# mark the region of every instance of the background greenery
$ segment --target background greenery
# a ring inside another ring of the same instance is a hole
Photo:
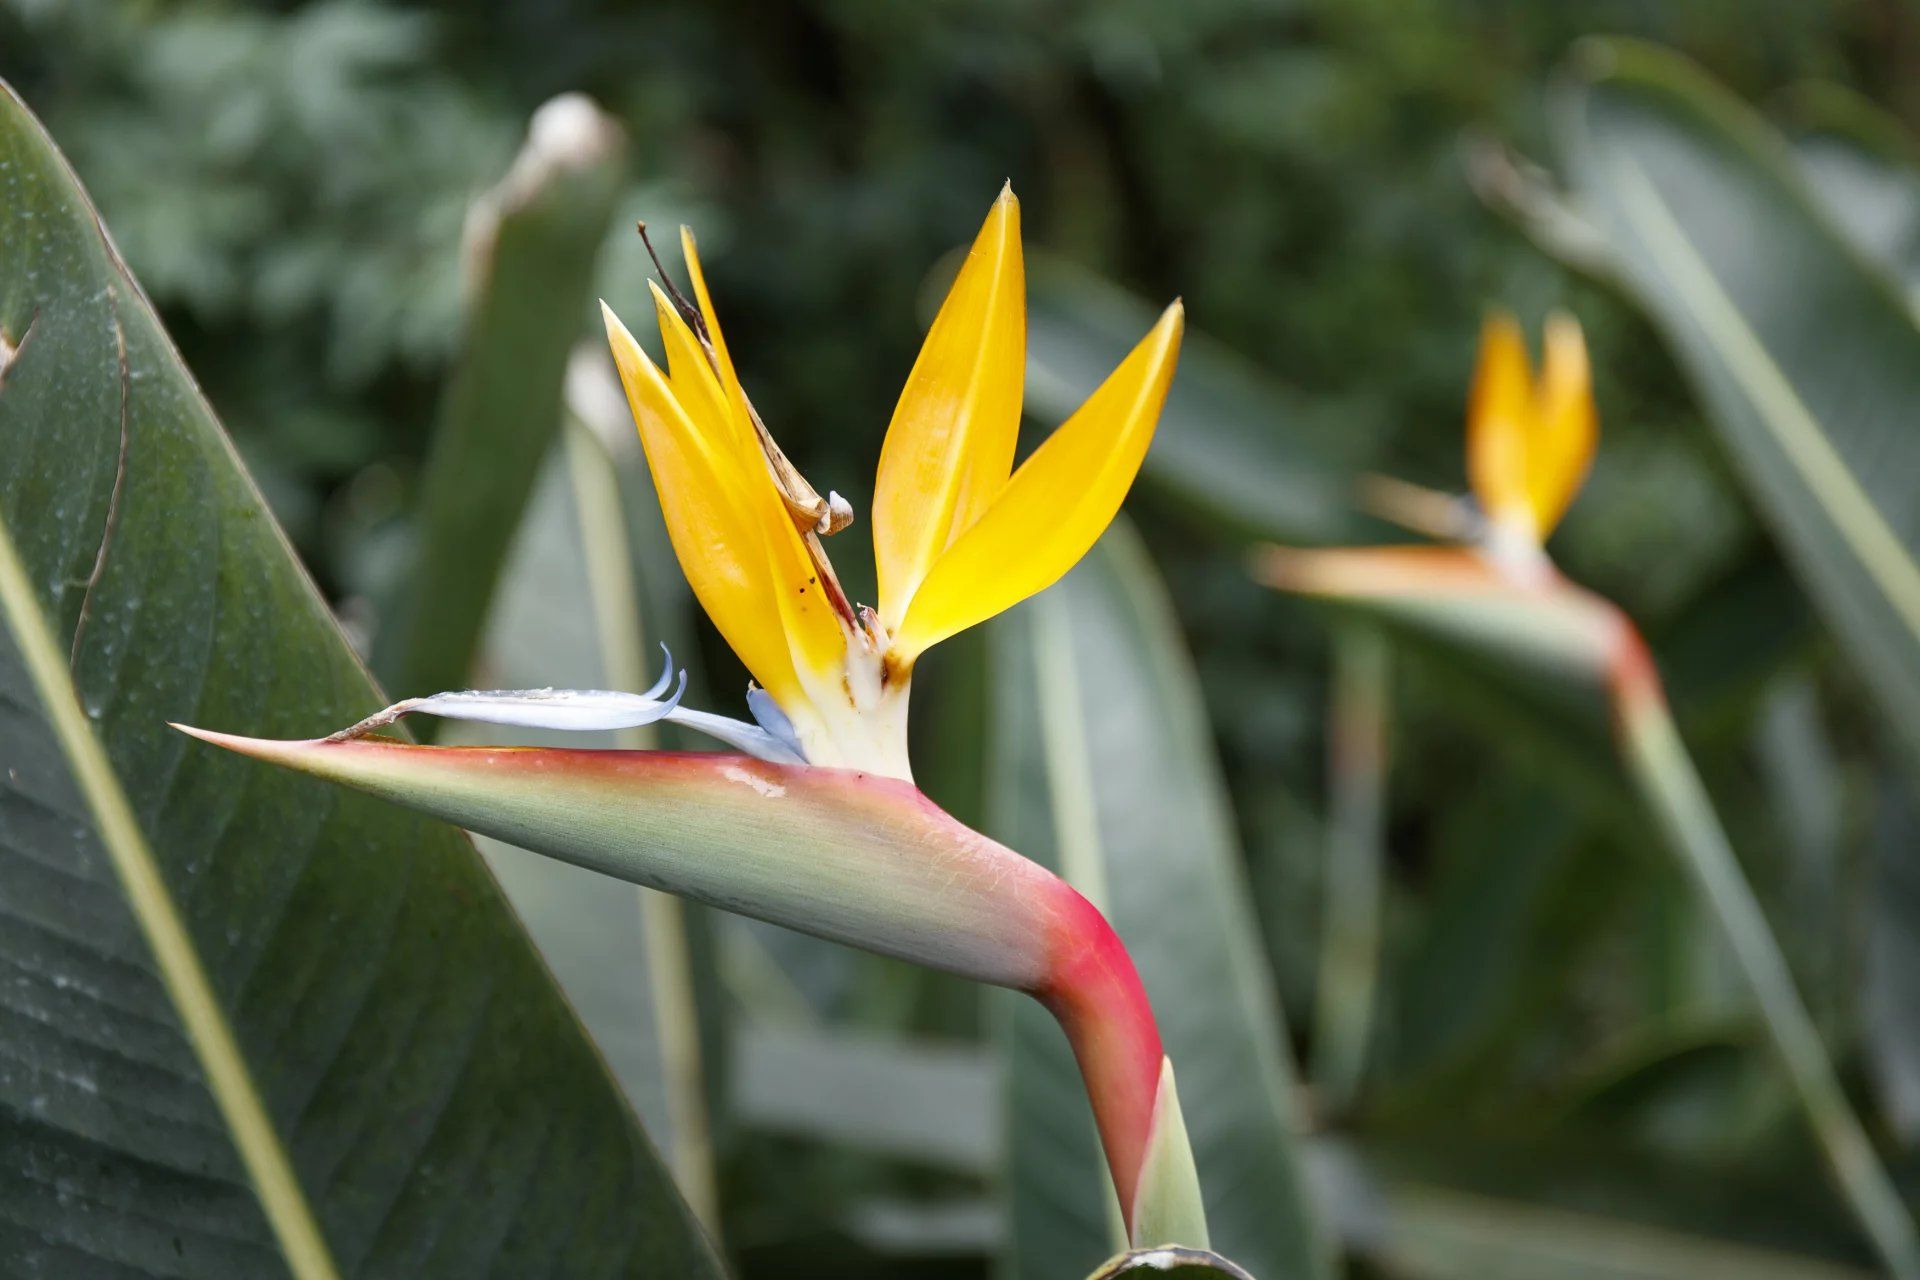
[[[1817,628],[1660,339],[1626,297],[1562,269],[1474,191],[1471,161],[1486,138],[1549,159],[1548,86],[1582,35],[1634,33],[1683,51],[1793,136],[1831,119],[1838,88],[1884,107],[1883,133],[1920,120],[1920,12],[1896,0],[1521,3],[1517,0],[1193,0],[1189,3],[605,3],[194,5],[0,0],[0,67],[65,149],[293,541],[357,638],[372,644],[410,565],[439,395],[468,333],[459,246],[472,202],[506,171],[533,109],[556,92],[582,89],[623,122],[629,154],[595,289],[633,316],[647,269],[630,221],[696,226],[735,355],[763,413],[810,478],[865,507],[880,439],[946,253],[970,235],[1003,178],[1021,194],[1039,310],[1124,305],[1075,291],[1077,265],[1153,302],[1184,295],[1192,326],[1240,357],[1228,409],[1303,460],[1231,504],[1162,475],[1129,507],[1170,595],[1223,770],[1277,1002],[1318,1085],[1304,1094],[1324,1195],[1338,1204],[1356,1151],[1405,1193],[1383,1227],[1360,1197],[1331,1215],[1365,1267],[1386,1275],[1492,1274],[1433,1262],[1477,1226],[1503,1258],[1535,1232],[1609,1259],[1687,1232],[1862,1264],[1864,1255],[1677,871],[1596,770],[1415,654],[1394,657],[1378,1002],[1352,1088],[1319,1074],[1330,651],[1322,619],[1250,582],[1241,557],[1249,531],[1330,540],[1355,526],[1296,499],[1298,477],[1377,471],[1458,490],[1461,405],[1483,308],[1573,308],[1593,341],[1604,436],[1598,466],[1554,547],[1568,573],[1620,601],[1655,639],[1688,737],[1833,1049],[1908,1183],[1920,1181],[1914,1056],[1868,958],[1912,827],[1907,790],[1856,671]],[[1000,1252],[990,1030],[977,992],[696,915],[692,949],[716,953],[704,1008],[723,1239],[742,1275],[979,1275]],[[980,644],[929,660],[915,717],[927,789],[970,821],[992,816],[987,749],[1009,720]],[[898,1095],[904,1130],[818,1106],[816,1084],[862,1067],[880,1063],[869,1098]],[[691,642],[722,707],[745,678],[702,620]],[[497,628],[476,669],[548,680]],[[836,559],[856,596],[872,597],[859,524]],[[672,635],[683,602],[654,600],[650,636]],[[528,527],[557,500],[537,490]]]

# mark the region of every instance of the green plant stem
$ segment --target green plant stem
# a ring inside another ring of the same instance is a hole
[[[716,1233],[720,1224],[718,1182],[707,1110],[695,979],[690,961],[685,904],[672,895],[639,886],[636,890],[671,1133],[670,1161],[683,1196],[700,1223]],[[590,429],[569,414],[563,424],[562,442],[575,495],[591,601],[605,674],[616,688],[639,689],[648,685],[647,649],[626,520],[612,460]],[[620,745],[632,750],[658,747],[657,732],[650,726],[620,731]]]
[[[1785,959],[1733,851],[1657,685],[1644,680],[1622,686],[1619,705],[1620,742],[1630,774],[1718,920],[1844,1197],[1871,1239],[1889,1273],[1901,1280],[1920,1279],[1920,1241],[1912,1221],[1834,1072],[1818,1032],[1796,988]]]
[[[1383,860],[1388,658],[1387,640],[1372,627],[1353,626],[1340,633],[1335,642],[1329,728],[1329,814],[1325,845],[1323,938],[1317,988],[1311,1079],[1324,1105],[1338,1109],[1352,1101],[1364,1070],[1377,984]]]

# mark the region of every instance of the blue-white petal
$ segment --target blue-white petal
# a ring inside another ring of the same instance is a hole
[[[791,720],[770,694],[756,684],[750,682],[746,695],[749,710],[755,722],[771,736],[788,747],[795,756],[804,759],[804,752]]]
[[[808,762],[797,742],[784,739],[757,725],[725,716],[684,708],[675,708],[667,718],[673,723],[684,725],[747,753],[773,763],[804,764]]]
[[[401,701],[332,736],[333,741],[358,738],[412,714],[426,714],[449,719],[563,731],[603,731],[643,726],[666,720],[686,726],[757,757],[779,763],[807,763],[788,724],[783,734],[736,719],[679,707],[688,680],[683,669],[676,680],[670,657],[663,675],[647,692],[638,694],[623,691],[558,689],[454,691]],[[659,697],[673,683],[671,697]]]

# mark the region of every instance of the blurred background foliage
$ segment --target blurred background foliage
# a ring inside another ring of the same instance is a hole
[[[631,155],[596,289],[634,319],[648,270],[630,222],[695,225],[736,358],[762,412],[809,477],[865,508],[881,437],[947,254],[969,236],[1004,178],[1020,192],[1036,279],[1082,267],[1155,304],[1176,295],[1275,417],[1261,425],[1344,477],[1368,470],[1460,490],[1462,403],[1485,308],[1574,309],[1594,347],[1604,440],[1592,481],[1554,545],[1567,573],[1620,601],[1654,639],[1689,737],[1837,1056],[1913,1138],[1917,1111],[1897,1072],[1875,1061],[1861,993],[1877,850],[1912,822],[1886,784],[1885,750],[1858,678],[1814,627],[1658,336],[1624,297],[1558,266],[1475,193],[1472,158],[1490,137],[1549,156],[1548,85],[1581,35],[1632,33],[1681,50],[1790,133],[1807,130],[1836,85],[1885,107],[1893,136],[1920,116],[1920,11],[1898,0],[1192,0],[1188,4],[821,0],[787,3],[162,4],[122,0],[0,0],[0,66],[63,145],[303,556],[364,641],[405,564],[440,390],[464,336],[462,230],[474,200],[505,172],[535,107],[559,91],[583,90],[624,123]],[[1310,1091],[1313,1122],[1462,1195],[1515,1196],[1860,1259],[1795,1115],[1671,862],[1588,762],[1563,756],[1444,669],[1410,654],[1393,662],[1393,766],[1387,786],[1379,1001],[1361,1086],[1344,1100]],[[1247,532],[1333,537],[1328,529],[1214,520],[1192,491],[1147,482],[1130,506],[1192,651],[1295,1052],[1316,1050],[1329,689],[1326,628],[1245,574]],[[754,1058],[730,1116],[719,1116],[726,1235],[750,1274],[790,1274],[799,1249],[853,1274],[980,1274],[992,1229],[953,1188],[977,1187],[984,1156],[963,1141],[952,1159],[873,1149],[774,1098],[782,1071]],[[727,968],[732,996],[875,1032],[975,1044],[983,1024],[974,994],[759,930]],[[917,721],[928,790],[969,820],[984,813],[982,646],[957,645],[929,661]],[[745,676],[708,629],[698,651],[723,707]],[[872,597],[859,525],[837,560],[857,597]],[[797,1073],[844,1070],[783,1041]]]

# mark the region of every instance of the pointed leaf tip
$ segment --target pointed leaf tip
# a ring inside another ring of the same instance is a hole
[[[1171,1060],[1163,1056],[1153,1115],[1130,1218],[1130,1239],[1133,1246],[1179,1245],[1205,1250],[1210,1242],[1195,1160],[1179,1102]]]
[[[303,739],[263,739],[221,732],[176,722],[167,722],[169,727],[196,739],[251,758],[289,765],[306,749],[318,749],[327,743],[325,738]],[[395,740],[373,739],[399,745]]]

